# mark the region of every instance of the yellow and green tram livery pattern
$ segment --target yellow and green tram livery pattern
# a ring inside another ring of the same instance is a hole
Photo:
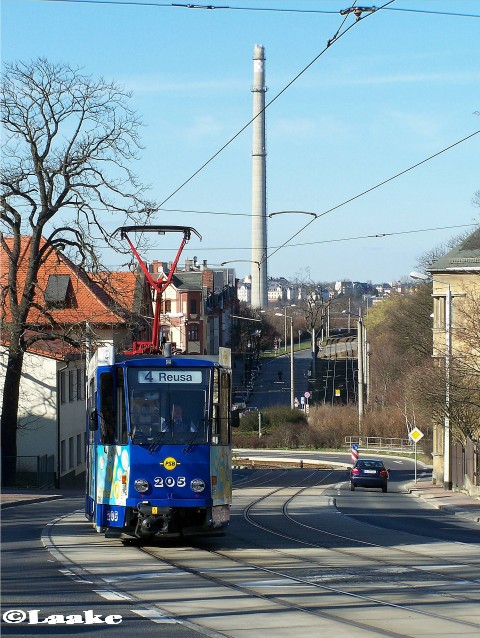
[[[97,503],[125,506],[128,495],[129,478],[130,470],[130,459],[129,448],[120,446],[102,447],[101,445],[97,449],[97,480],[96,491]]]

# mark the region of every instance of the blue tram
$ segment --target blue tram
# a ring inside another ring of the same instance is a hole
[[[113,347],[99,347],[90,364],[87,397],[87,427],[88,431],[86,515],[98,531],[109,536],[144,539],[220,532],[228,523],[232,491],[231,462],[231,427],[238,424],[238,414],[231,410],[231,370],[205,358],[170,357],[167,343],[162,356],[140,355],[114,355]]]

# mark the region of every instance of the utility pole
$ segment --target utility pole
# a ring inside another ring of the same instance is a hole
[[[290,394],[291,404],[291,409],[293,410],[295,406],[295,399],[294,376],[294,351],[293,328],[293,319],[294,318],[290,317],[290,334],[291,356],[290,368],[291,382]]]
[[[364,410],[364,344],[363,321],[361,308],[359,308],[359,316],[357,326],[357,350],[358,372],[358,426],[359,442],[362,435],[362,430]]]

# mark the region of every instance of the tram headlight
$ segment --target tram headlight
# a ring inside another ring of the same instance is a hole
[[[198,479],[193,479],[190,484],[192,490],[197,493],[203,492],[205,488],[205,482],[201,479],[196,478]]]
[[[143,493],[147,492],[150,486],[149,485],[148,481],[144,479],[137,479],[134,484],[135,488],[139,493]]]

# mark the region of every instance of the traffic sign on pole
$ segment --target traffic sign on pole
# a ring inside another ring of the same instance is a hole
[[[414,482],[417,483],[417,443],[423,438],[424,434],[416,427],[409,432],[409,438],[413,441],[414,445],[414,465],[415,469],[414,478]]]

